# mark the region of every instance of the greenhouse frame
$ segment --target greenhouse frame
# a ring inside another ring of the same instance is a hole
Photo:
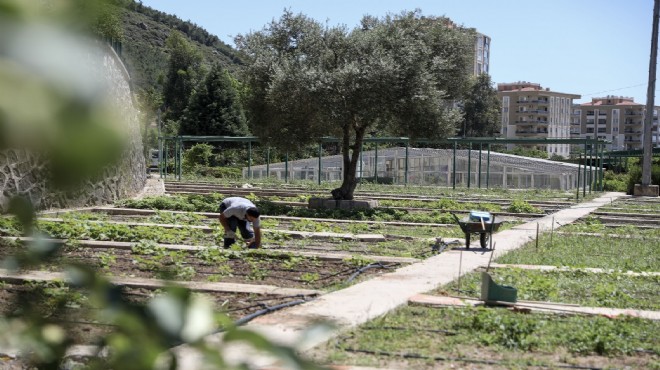
[[[413,141],[405,137],[365,138],[364,143],[375,143],[375,149],[361,151],[356,177],[363,181],[398,184],[433,185],[437,186],[518,189],[547,189],[570,190],[582,188],[583,192],[602,189],[604,148],[606,141],[593,139],[511,139],[489,138],[451,138],[440,141],[419,140]],[[275,178],[286,182],[300,180],[326,182],[343,181],[343,161],[341,155],[323,156],[323,144],[340,142],[338,138],[320,138],[318,157],[273,163],[267,158],[267,164],[252,166],[252,144],[260,142],[257,137],[189,136],[160,137],[160,160],[166,164],[160,168],[167,168],[168,147],[173,146],[175,174],[180,180],[181,174],[181,158],[185,142],[226,142],[245,143],[248,149],[247,166],[243,167],[243,177],[247,179]],[[513,144],[522,145],[560,143],[584,146],[584,157],[575,164],[558,161],[519,156],[491,151],[491,144]],[[428,148],[429,144],[453,145],[453,149],[440,149]],[[378,149],[379,143],[400,144],[406,145]],[[168,173],[161,171],[161,177],[166,177]]]

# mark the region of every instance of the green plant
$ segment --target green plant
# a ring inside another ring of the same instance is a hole
[[[223,263],[227,262],[229,258],[227,256],[223,251],[218,248],[212,247],[208,247],[210,248],[205,248],[201,249],[195,253],[196,257],[210,264],[216,264]]]
[[[543,213],[543,211],[538,208],[530,205],[527,201],[516,199],[511,202],[511,205],[507,209],[508,212],[515,213]]]
[[[351,266],[353,266],[359,268],[366,266],[374,262],[373,260],[364,257],[359,255],[353,255],[350,257],[346,257],[348,258],[343,259],[343,261]]]
[[[159,256],[166,252],[166,248],[157,244],[157,243],[152,240],[141,240],[134,244],[131,248],[132,253],[140,255],[154,255]]]
[[[320,277],[318,273],[311,273],[307,272],[302,274],[301,273],[300,279],[306,284],[312,284],[319,280]]]
[[[627,194],[634,194],[634,184],[641,184],[642,178],[642,170],[641,165],[631,167],[628,173]],[[660,184],[660,162],[656,159],[651,167],[651,183],[656,185]]]
[[[629,174],[623,173],[616,173],[613,171],[605,171],[604,174],[603,186],[603,190],[607,191],[626,192],[628,187],[629,178]]]
[[[100,266],[104,269],[107,270],[113,265],[116,263],[116,255],[108,253],[102,252],[104,253],[100,253],[96,256],[98,257],[100,262]]]
[[[284,259],[281,263],[283,269],[288,270],[293,270],[302,264],[305,260],[305,258],[300,256],[295,256],[291,255]]]
[[[268,270],[262,267],[260,262],[258,260],[251,257],[245,257],[245,262],[250,266],[250,272],[248,276],[248,279],[260,281],[265,279],[269,274]]]

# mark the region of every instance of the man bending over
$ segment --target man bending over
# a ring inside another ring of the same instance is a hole
[[[259,211],[255,205],[248,199],[240,197],[230,197],[225,199],[221,203],[219,220],[225,231],[224,240],[224,248],[228,248],[236,242],[236,228],[240,230],[242,238],[246,243],[248,248],[253,249],[261,247],[260,215]]]

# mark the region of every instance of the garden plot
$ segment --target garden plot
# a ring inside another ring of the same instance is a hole
[[[97,308],[99,303],[94,297],[90,298],[85,292],[70,288],[61,274],[47,273],[23,273],[19,276],[0,271],[0,276],[3,281],[3,288],[0,292],[0,308],[2,315],[10,315],[18,309],[29,309],[28,315],[36,315],[49,322],[64,326],[74,344],[96,344],[99,337],[115,328],[102,320],[104,314]],[[313,300],[321,292],[310,290],[281,289],[277,290],[273,288],[252,292],[241,292],[238,286],[231,289],[225,286],[210,286],[189,286],[191,293],[210,301],[216,311],[225,313],[228,317],[238,323],[244,323],[255,317],[283,308]],[[116,278],[112,280],[117,286],[116,292],[124,305],[139,305],[157,297],[163,292],[174,288],[163,282],[142,279],[132,281]],[[263,293],[268,289],[273,293]]]
[[[429,255],[437,237],[447,241],[465,237],[457,224],[433,224],[401,222],[325,219],[314,219],[280,216],[264,216],[263,224],[263,248],[291,251],[345,252],[349,253],[422,258]],[[123,241],[139,241],[141,232],[147,237],[161,243],[177,243],[214,246],[222,243],[222,234],[215,219],[217,214],[203,214],[162,211],[104,208],[94,208],[92,213],[66,213],[51,214],[61,218],[41,218],[40,222],[56,237],[65,238],[77,235],[99,240],[107,240],[109,234],[120,234]],[[501,230],[509,228],[521,222],[510,218],[511,221],[505,222]],[[158,224],[154,222],[166,222],[169,224]]]
[[[133,218],[131,222],[110,220],[113,216],[102,215],[103,220],[76,220],[77,214],[73,214],[63,219],[49,218],[39,218],[39,227],[55,238],[66,239],[113,241],[136,243],[147,240],[162,244],[177,244],[210,248],[215,248],[222,243],[223,233],[216,227],[189,225],[155,224],[134,221],[143,221]],[[417,238],[397,236],[391,237],[375,234],[363,234],[337,233],[322,231],[302,231],[265,228],[263,235],[263,249],[287,251],[293,253],[317,251],[319,256],[329,253],[343,253],[346,258],[350,258],[353,253],[367,259],[372,259],[371,255],[399,256],[404,257],[418,257],[431,251],[431,239],[421,237]],[[17,230],[5,235],[16,236],[21,235]],[[264,227],[270,222],[264,220]],[[81,216],[86,218],[91,216]]]
[[[356,192],[356,199],[371,199],[378,200],[380,206],[395,209],[407,209],[413,211],[433,209],[441,209],[448,212],[458,212],[473,209],[484,209],[505,215],[512,213],[521,213],[517,208],[516,200],[501,198],[479,198],[462,196],[457,198],[446,196],[435,198],[415,196],[410,196],[403,193],[399,195],[384,195],[377,193]],[[226,196],[252,196],[277,203],[298,206],[307,206],[309,197],[328,197],[328,192],[321,192],[317,191],[304,193],[299,191],[292,192],[273,189],[259,189],[251,188],[247,189],[192,185],[177,183],[166,183],[166,193],[184,195],[222,194]],[[558,210],[574,204],[574,202],[562,200],[532,200],[528,202],[533,208],[528,217],[533,217]],[[506,211],[512,208],[512,212]]]
[[[497,258],[492,265],[484,267],[498,284],[515,287],[518,293],[516,308],[472,306],[480,297],[481,278],[478,272],[468,274],[422,297],[413,297],[410,304],[347,333],[312,353],[315,358],[327,363],[394,368],[418,368],[457,367],[506,369],[514,367],[655,368],[660,362],[660,319],[660,259],[657,254],[660,236],[651,230],[642,230],[631,225],[619,229],[607,228],[600,223],[581,223],[577,232],[574,225],[563,226],[556,232],[541,233],[537,240]],[[446,308],[431,307],[421,302],[439,302],[443,296]],[[627,234],[616,234],[616,238],[598,232],[626,229]],[[535,312],[540,306],[551,313]]]
[[[162,265],[166,261],[166,266],[158,271],[148,271],[150,275],[141,276],[136,276],[136,278],[145,279],[151,279],[162,276],[175,276],[182,281],[205,283],[215,283],[215,278],[210,278],[200,279],[196,269],[192,278],[188,277],[191,270],[185,268],[191,266],[185,264],[191,262],[191,260],[204,260],[204,268],[216,268],[220,265],[227,265],[230,263],[218,262],[223,261],[226,256],[218,257],[217,261],[215,256],[204,257],[195,255],[199,251],[193,251],[187,250],[183,251],[175,250],[176,254],[169,254],[173,251],[166,248],[167,254],[159,248],[163,246],[155,246],[148,242],[140,242],[141,238],[135,241],[126,241],[125,243],[137,244],[139,249],[149,250],[149,254],[144,255],[137,251],[136,256],[132,256],[133,252],[133,246],[131,246],[130,252],[131,256],[122,255],[122,257],[130,258],[139,261],[133,265],[133,271],[142,262],[147,268],[153,263],[158,263]],[[342,288],[356,279],[360,279],[363,274],[368,275],[367,278],[388,270],[382,270],[374,268],[365,268],[371,265],[370,261],[365,261],[358,258],[342,262],[354,269],[349,273],[348,270],[345,275],[334,285],[314,285],[310,283],[318,277],[312,274],[302,277],[302,271],[295,270],[299,274],[294,276],[298,288],[312,289],[318,287],[323,287],[324,291]],[[242,280],[250,285],[265,284],[269,284],[266,279],[260,280],[261,276],[261,271],[267,269],[279,269],[286,270],[281,264],[285,261],[293,261],[294,266],[296,260],[301,259],[307,264],[313,267],[313,273],[318,273],[319,269],[314,266],[315,261],[313,258],[309,259],[302,255],[303,250],[295,253],[290,253],[288,258],[279,258],[280,266],[269,265],[263,269],[258,265],[252,277]],[[198,203],[192,201],[180,203],[199,207],[198,211],[213,212],[217,207],[217,202],[214,203],[206,201],[201,198],[194,198],[197,200],[203,200]],[[108,271],[103,264],[107,262],[109,266],[112,262],[112,255],[102,255],[100,256],[94,256],[86,263],[90,264],[94,261],[98,263],[100,261],[101,265],[95,265],[96,268],[102,271]],[[83,242],[74,242],[66,248],[86,250],[89,254],[97,253],[97,248],[87,248]],[[112,227],[110,232],[99,234],[111,235],[123,238],[121,229]],[[187,236],[178,234],[173,237],[175,244],[191,241],[187,239],[182,239]],[[158,235],[166,232],[159,228],[150,227],[155,235],[152,237],[162,237]],[[354,243],[351,241],[347,241],[329,240],[328,245],[333,244]],[[240,259],[243,259],[242,251],[234,250],[228,252],[231,256],[240,254]],[[63,256],[61,255],[57,257],[69,261],[71,256]],[[204,238],[210,238],[204,240],[213,240],[209,237],[209,233],[202,233]],[[246,277],[254,272],[249,265],[251,271],[245,270]],[[181,258],[177,252],[185,252],[186,258]],[[89,233],[92,228],[88,225],[83,231]],[[115,276],[122,277],[122,273],[109,272]],[[203,250],[210,251],[217,250],[213,248],[200,248]],[[391,268],[396,268],[393,263],[381,263],[384,265],[392,265]],[[273,261],[277,261],[277,258],[265,257],[263,258],[269,258]],[[311,240],[299,240],[307,244]],[[259,253],[269,253],[273,251],[260,251]],[[216,272],[215,275],[220,277],[221,273]],[[108,248],[104,248],[105,253],[108,253]],[[273,211],[272,215],[280,215]],[[359,272],[355,279],[352,278]],[[341,272],[338,268],[335,272]],[[203,259],[208,258],[210,262]],[[190,231],[187,237],[190,237]],[[410,228],[416,227],[411,225]],[[122,250],[128,251],[126,248]],[[319,274],[318,278],[322,277]],[[224,280],[219,281],[224,283]],[[430,325],[429,328],[434,328]],[[145,233],[149,232],[145,230]]]
[[[610,206],[604,207],[582,222],[590,225],[596,223],[601,224],[609,228],[615,228],[624,227],[627,225],[632,225],[636,228],[656,229],[660,229],[660,201],[643,198],[624,198],[613,202]]]
[[[457,200],[474,201],[510,201],[513,192],[501,189],[460,188],[456,189],[434,186],[403,186],[381,185],[369,183],[358,184],[355,194],[358,197],[365,197],[381,199],[408,199],[453,198]],[[328,183],[313,186],[301,187],[280,184],[276,187],[262,186],[247,186],[243,183],[237,183],[232,185],[194,182],[177,182],[167,181],[164,186],[173,190],[197,190],[212,191],[222,193],[230,193],[234,191],[258,194],[262,192],[267,195],[276,196],[316,196],[327,197],[336,184]],[[531,189],[533,190],[518,190],[514,193],[516,197],[524,199],[531,199],[535,202],[542,203],[554,203],[567,205],[574,204],[574,193],[549,190]]]
[[[385,261],[374,261],[362,257],[326,258],[260,251],[223,250],[216,248],[187,248],[159,245],[152,241],[141,241],[136,243],[106,242],[85,243],[78,240],[69,240],[50,261],[39,267],[43,270],[57,271],[58,267],[66,263],[76,263],[89,266],[110,276],[152,279],[171,279],[183,281],[214,282],[272,285],[282,287],[332,290],[337,289],[360,280],[367,276],[371,276],[413,260]],[[21,253],[22,247],[21,242],[5,242],[0,248],[0,257],[4,258]],[[374,262],[380,262],[379,268],[364,268]]]

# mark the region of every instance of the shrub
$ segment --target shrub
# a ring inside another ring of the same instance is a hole
[[[627,194],[633,194],[635,184],[640,184],[642,180],[642,170],[641,166],[636,166],[631,168],[628,173]],[[651,184],[660,184],[660,166],[657,162],[652,165],[651,176]]]
[[[527,202],[522,200],[513,200],[511,204],[508,208],[508,212],[515,213],[543,213],[540,209],[531,205]]]
[[[603,190],[605,191],[609,191],[626,192],[628,184],[629,174],[617,173],[610,171],[605,171],[604,175],[604,179]]]
[[[211,158],[213,158],[213,154],[212,152],[213,148],[211,145],[204,143],[199,143],[194,145],[188,150],[184,152],[183,159],[183,172],[188,173],[192,173],[196,172],[197,167],[201,166],[205,167],[210,165]]]

